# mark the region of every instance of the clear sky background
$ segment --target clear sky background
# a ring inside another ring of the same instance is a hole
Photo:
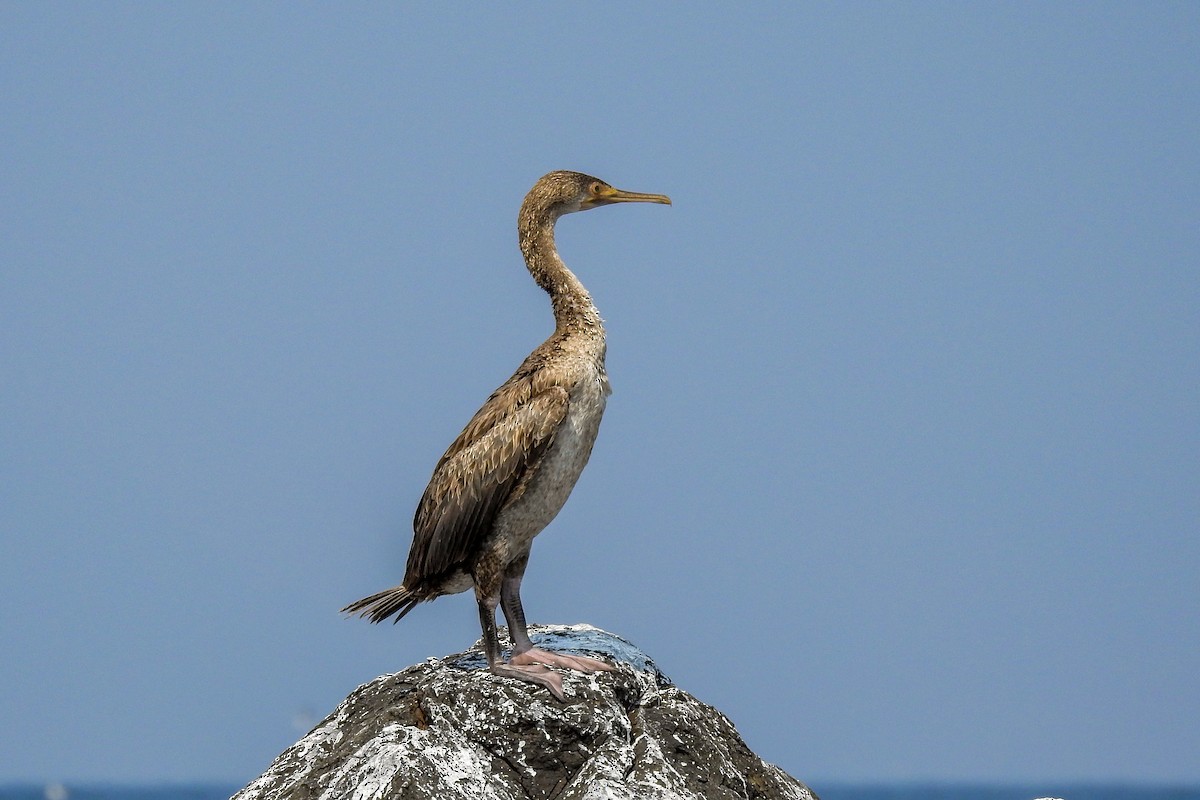
[[[552,168],[582,169],[625,189],[669,193],[675,206],[618,206],[564,219],[558,245],[607,318],[613,397],[589,468],[560,518],[537,540],[524,594],[533,621],[594,623],[638,643],[684,688],[729,714],[754,750],[804,780],[972,779],[1200,781],[1200,13],[1197,3],[713,5],[563,3],[444,11],[397,5],[25,3],[0,6],[0,780],[249,780],[362,681],[472,644],[479,628],[469,594],[423,606],[395,628],[341,618],[339,607],[400,579],[415,505],[438,456],[484,399],[552,329],[548,301],[525,274],[516,245],[515,212],[532,182]]]

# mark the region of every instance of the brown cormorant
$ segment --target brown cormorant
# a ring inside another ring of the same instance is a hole
[[[539,684],[563,701],[562,679],[550,666],[590,672],[613,669],[600,660],[549,652],[531,645],[519,594],[533,539],[560,511],[590,456],[610,389],[605,367],[606,340],[601,318],[587,290],[559,257],[554,242],[554,223],[564,214],[622,202],[671,203],[667,196],[621,191],[594,177],[570,171],[554,171],[541,178],[526,196],[518,216],[519,245],[534,281],[550,295],[556,329],[486,401],[440,459],[416,510],[412,543],[402,584],[358,601],[342,609],[379,622],[395,615],[397,621],[421,602],[475,588],[488,667],[495,674]],[[496,605],[502,606],[514,646],[507,664],[502,660],[495,619]]]

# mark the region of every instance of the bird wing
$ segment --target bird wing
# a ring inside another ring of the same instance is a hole
[[[535,392],[530,378],[516,376],[493,394],[448,449],[439,462],[419,504],[414,519],[414,537],[403,584],[414,589],[427,579],[437,578],[461,568],[490,531],[499,511],[523,492],[527,482],[551,443],[568,410],[568,394],[561,386],[551,386]]]

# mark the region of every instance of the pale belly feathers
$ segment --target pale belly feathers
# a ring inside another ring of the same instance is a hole
[[[494,536],[509,543],[514,555],[528,549],[533,538],[552,521],[564,505],[590,457],[610,390],[606,376],[593,370],[591,378],[577,384],[570,396],[569,410],[557,433],[553,444],[544,457],[533,479],[521,498],[502,511],[497,517]]]

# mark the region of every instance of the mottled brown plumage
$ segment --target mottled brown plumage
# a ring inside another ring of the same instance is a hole
[[[599,314],[585,288],[559,258],[554,243],[554,223],[564,214],[618,202],[671,202],[665,196],[623,192],[582,173],[559,171],[543,176],[526,196],[518,217],[519,244],[532,277],[550,296],[556,323],[555,332],[526,358],[515,374],[493,393],[439,460],[415,514],[413,540],[402,584],[358,601],[343,609],[378,622],[393,616],[400,619],[419,603],[474,587],[479,608],[486,654],[493,673],[541,684],[562,700],[561,678],[544,665],[591,671],[610,668],[601,661],[552,653],[531,647],[518,592],[533,539],[559,512],[589,458],[609,391],[605,366],[605,333]],[[495,607],[502,605],[515,644],[510,662],[502,663],[495,624]]]

